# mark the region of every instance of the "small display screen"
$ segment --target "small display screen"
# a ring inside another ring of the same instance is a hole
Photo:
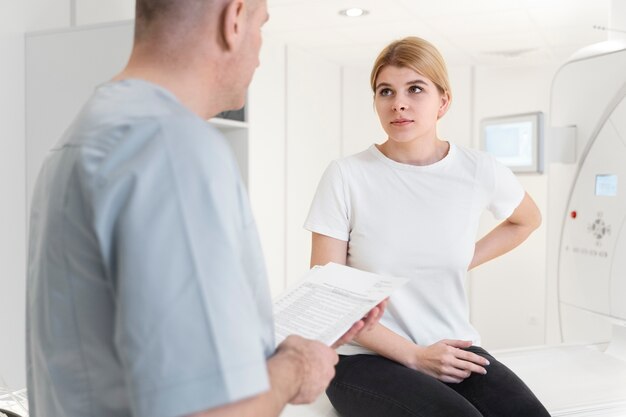
[[[485,150],[493,155],[502,163],[510,167],[523,166],[528,166],[534,164],[533,155],[533,123],[529,121],[521,121],[523,122],[504,123],[491,125],[485,127]]]
[[[595,196],[616,196],[617,192],[618,176],[616,175],[596,175],[595,188]]]

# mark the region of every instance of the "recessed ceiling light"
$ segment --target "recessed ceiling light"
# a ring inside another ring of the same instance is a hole
[[[367,10],[359,8],[348,8],[350,9],[345,9],[340,11],[339,14],[348,17],[361,17],[367,15],[369,12]]]

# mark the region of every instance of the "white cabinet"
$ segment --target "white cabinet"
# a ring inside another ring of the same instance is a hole
[[[221,132],[228,140],[232,148],[238,163],[242,177],[246,186],[249,186],[249,162],[248,139],[248,123],[245,121],[232,120],[220,118],[211,118],[209,123],[218,128]]]
[[[23,3],[26,11],[25,27],[26,31],[35,31],[64,28],[72,26],[77,26],[125,21],[134,19],[135,13],[135,1],[130,0],[29,0]]]
[[[60,28],[70,26],[72,13],[70,0],[30,0],[22,2],[25,10],[24,23],[26,31],[37,31]]]
[[[111,22],[115,22],[134,19],[135,15],[135,1],[131,0],[71,0],[74,4],[75,21],[77,25],[84,25]]]

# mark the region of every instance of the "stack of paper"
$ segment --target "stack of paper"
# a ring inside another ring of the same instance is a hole
[[[318,340],[330,346],[374,307],[391,294],[394,290],[409,280],[405,278],[387,277],[332,263],[322,267],[315,267],[299,282],[276,299],[274,306],[276,340],[277,344],[293,333],[311,339]]]

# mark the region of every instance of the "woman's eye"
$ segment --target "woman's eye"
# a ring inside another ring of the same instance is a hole
[[[418,93],[422,91],[422,89],[420,87],[416,86],[412,86],[409,88],[409,92],[412,93]]]
[[[379,90],[379,95],[384,96],[389,96],[393,94],[392,90],[387,88],[386,88]]]

